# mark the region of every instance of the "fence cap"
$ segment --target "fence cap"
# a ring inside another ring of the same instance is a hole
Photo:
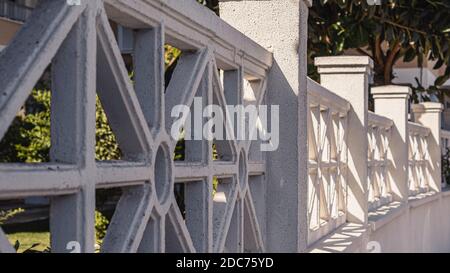
[[[321,74],[328,74],[351,73],[370,73],[374,67],[373,61],[370,57],[366,56],[333,56],[329,57],[315,57],[315,64],[318,68],[318,72]]]
[[[371,94],[373,95],[374,99],[381,98],[408,98],[412,93],[412,92],[411,88],[407,86],[391,85],[387,85],[385,86],[380,86],[371,88]]]
[[[443,104],[436,102],[422,102],[424,103],[414,104],[411,107],[412,112],[417,113],[423,113],[438,112],[442,112],[443,108],[444,110]]]

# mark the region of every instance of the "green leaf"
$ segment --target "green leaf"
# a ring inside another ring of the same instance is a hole
[[[439,76],[435,81],[435,85],[437,86],[441,86],[445,84],[450,78],[450,75],[441,75],[443,76]]]
[[[416,50],[414,48],[410,47],[406,52],[403,60],[405,61],[403,62],[410,62],[414,60],[416,56]]]

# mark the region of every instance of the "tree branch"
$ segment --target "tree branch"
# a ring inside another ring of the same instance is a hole
[[[420,33],[421,34],[426,36],[427,34],[427,32],[413,28],[406,26],[400,24],[386,19],[375,15],[374,14],[373,18],[377,19],[384,23],[385,23],[401,28],[408,30],[412,32]]]
[[[360,54],[373,58],[372,55],[371,55],[367,52],[364,50],[360,48],[356,48],[356,49]]]
[[[395,58],[398,53],[401,49],[401,43],[398,41],[396,41],[395,44],[392,49],[388,54],[386,62],[384,68],[384,80],[385,84],[391,84],[392,76],[392,72]]]
[[[375,57],[376,61],[380,66],[384,66],[384,60],[381,47],[381,43],[382,43],[381,39],[380,34],[377,34],[375,38],[375,43],[374,47],[375,51]]]

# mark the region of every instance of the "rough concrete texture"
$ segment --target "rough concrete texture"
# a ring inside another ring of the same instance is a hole
[[[11,199],[32,196],[51,196],[51,245],[53,252],[94,252],[95,188],[124,188],[103,243],[101,252],[265,252],[265,206],[255,206],[266,196],[264,175],[267,169],[261,157],[255,156],[250,148],[251,142],[223,141],[215,146],[228,148],[222,160],[213,161],[213,141],[186,141],[185,161],[174,163],[173,154],[178,140],[167,133],[173,121],[168,114],[174,105],[181,104],[191,106],[195,96],[202,97],[203,104],[210,104],[214,101],[224,108],[229,100],[233,105],[243,100],[242,84],[244,80],[261,83],[253,88],[257,107],[265,98],[268,71],[272,63],[272,54],[256,43],[224,22],[194,0],[142,1],[86,0],[79,6],[68,6],[62,1],[43,1],[12,43],[0,56],[0,83],[3,88],[0,98],[0,111],[1,115],[0,136],[4,134],[13,118],[46,67],[52,63],[52,137],[51,162],[37,165],[21,164],[0,164],[0,198]],[[95,115],[97,91],[123,155],[121,162],[95,162]],[[139,26],[136,42],[135,85],[131,83],[113,32],[108,19],[116,19],[126,27]],[[164,45],[166,40],[185,51],[178,63],[168,88],[164,91]],[[176,182],[185,188],[184,218],[173,194]],[[13,251],[0,228],[0,253]],[[213,178],[218,178],[219,184],[214,198],[213,193]],[[224,70],[226,82],[222,83],[218,69]]]
[[[307,148],[306,119],[307,115],[306,78],[306,54],[307,30],[306,23],[308,12],[305,2],[301,1],[249,1],[225,2],[220,4],[221,17],[240,31],[274,53],[274,62],[269,74],[267,104],[280,105],[280,145],[278,150],[267,154],[267,190],[270,194],[266,195],[267,217],[267,250],[279,252],[297,252],[306,248],[307,226],[307,196],[306,179]]]
[[[141,0],[131,1],[103,0],[84,0],[80,6],[67,6],[64,1],[43,1],[9,46],[0,55],[0,138],[4,135],[17,112],[48,65],[52,64],[52,137],[51,162],[43,164],[0,164],[0,199],[11,199],[45,195],[51,198],[51,245],[53,252],[94,252],[95,188],[125,188],[101,248],[103,252],[363,252],[450,251],[450,192],[441,188],[441,137],[450,133],[440,131],[441,104],[425,103],[412,106],[414,122],[408,122],[407,108],[408,88],[392,86],[373,89],[376,114],[368,111],[369,80],[374,63],[367,57],[329,57],[316,59],[321,85],[306,77],[307,24],[309,0],[227,1],[220,4],[222,20],[193,0]],[[223,156],[221,160],[213,160],[213,141],[186,141],[185,161],[174,161],[173,155],[177,140],[170,137],[168,131],[174,121],[169,116],[172,106],[180,104],[191,106],[198,95],[203,105],[215,102],[222,106],[244,102],[244,81],[252,81],[256,106],[262,103],[280,106],[280,145],[278,150],[264,154],[252,148],[252,141],[231,141],[215,142]],[[123,161],[95,162],[95,113],[97,91],[123,154]],[[109,21],[109,19],[136,30],[135,49],[135,85],[131,84]],[[184,50],[168,88],[164,90],[164,46],[166,42]],[[374,181],[369,175],[371,168],[378,168],[381,202],[369,208],[369,193]],[[173,193],[176,183],[185,190],[184,216]],[[369,158],[369,132],[376,138],[377,151],[386,155]],[[0,253],[14,251],[0,228]],[[219,182],[213,198],[213,180]],[[390,134],[388,147],[380,147]]]

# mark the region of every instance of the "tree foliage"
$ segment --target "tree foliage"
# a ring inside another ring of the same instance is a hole
[[[4,224],[4,222],[18,214],[19,214],[25,211],[21,208],[17,208],[13,209],[5,210],[0,210],[0,225]]]
[[[32,163],[49,161],[50,139],[50,92],[47,90],[33,90],[30,96],[24,106],[16,117],[0,143],[0,162],[25,162]]]
[[[446,184],[450,182],[450,149],[446,147],[445,152],[442,156],[442,164],[441,173],[443,180]]]
[[[381,5],[369,5],[375,1],[359,0],[313,0],[313,6],[310,10],[309,25],[309,43],[310,71],[312,71],[312,59],[317,56],[338,55],[349,49],[354,49],[365,55],[369,56],[374,60],[375,70],[375,84],[391,84],[393,77],[393,66],[400,60],[407,62],[417,59],[420,67],[428,59],[436,62],[435,70],[447,65],[445,72],[436,79],[435,86],[439,87],[450,78],[450,51],[449,47],[450,35],[450,0],[383,0]]]
[[[197,0],[199,3],[204,5],[208,8],[215,12],[218,16],[219,14],[219,0]]]
[[[104,111],[100,101],[97,96],[96,107],[96,143],[95,150],[96,160],[117,160],[121,158],[121,152],[115,136],[112,130],[109,125],[107,117],[105,111]]]
[[[51,91],[47,90],[36,90],[35,88],[32,92],[25,105],[16,117],[5,136],[0,143],[0,162],[18,162],[33,163],[46,162],[50,161],[50,152],[51,142],[50,129],[51,119],[50,115],[51,101]],[[114,135],[108,123],[107,117],[97,97],[96,118],[96,141],[95,154],[97,160],[115,160],[120,159],[121,153]]]
[[[47,90],[33,90],[24,107],[19,113],[13,122],[5,136],[0,143],[0,162],[20,162],[29,163],[50,162],[50,157],[51,138],[50,133],[51,119],[50,115],[51,101],[51,91]],[[95,155],[97,160],[117,160],[121,158],[121,153],[114,134],[109,125],[107,117],[97,97],[96,118],[96,140]]]

